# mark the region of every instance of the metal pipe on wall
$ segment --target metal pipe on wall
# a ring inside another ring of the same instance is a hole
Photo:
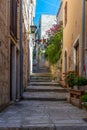
[[[81,72],[82,76],[84,76],[84,46],[85,42],[84,44],[85,40],[84,38],[85,32],[84,28],[85,26],[85,0],[82,0],[82,65],[81,69],[82,67]]]
[[[20,0],[20,97],[22,97],[23,89],[23,57],[22,44],[22,0]]]

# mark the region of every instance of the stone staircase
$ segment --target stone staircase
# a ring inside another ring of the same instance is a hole
[[[2,112],[0,114],[0,130],[87,130],[87,123],[82,119],[86,119],[87,115],[87,112],[81,110],[73,106],[67,102],[68,94],[68,93],[67,89],[61,87],[60,84],[57,83],[53,81],[51,75],[47,73],[36,73],[31,75],[30,82],[28,83],[28,87],[26,88],[24,93],[23,96],[23,100],[19,101],[21,102],[16,102],[15,104],[11,105],[6,109]]]
[[[60,84],[52,80],[52,75],[51,77],[50,73],[38,73],[31,75],[30,80],[30,82],[28,83],[28,87],[26,88],[24,93],[23,96],[23,100],[31,100],[46,101],[67,101],[68,96],[68,92],[67,89],[63,88],[62,88]]]

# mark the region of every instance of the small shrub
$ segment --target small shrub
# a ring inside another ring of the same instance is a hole
[[[76,85],[80,86],[87,85],[87,79],[84,77],[77,77]]]
[[[82,101],[83,102],[87,102],[87,93],[86,93],[81,97]]]

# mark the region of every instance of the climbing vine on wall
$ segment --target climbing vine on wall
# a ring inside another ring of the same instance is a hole
[[[56,64],[57,62],[61,57],[62,50],[62,46],[63,32],[62,22],[59,23],[59,24],[52,26],[54,27],[47,31],[47,32],[49,36],[49,39],[47,45],[46,52],[45,55],[46,53],[46,58],[49,62],[51,64]]]

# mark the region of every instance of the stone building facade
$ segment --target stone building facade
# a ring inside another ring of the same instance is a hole
[[[24,27],[23,31],[24,29],[22,38],[23,46],[23,90],[26,88],[27,84],[28,77],[27,73],[28,69],[27,66],[28,68],[28,59],[27,61],[28,55],[28,50],[27,46],[28,42],[27,39],[27,35],[26,30],[24,25]]]
[[[0,107],[1,109],[5,106],[11,102],[9,101],[15,101],[15,100],[20,98],[20,46],[19,48],[20,40],[20,34],[19,36],[20,28],[20,20],[19,22],[20,14],[20,1],[18,0],[3,0],[1,1],[0,2]]]
[[[0,0],[0,110],[12,101],[12,102],[17,100],[15,99],[20,99],[20,0]],[[28,61],[27,63],[28,55],[28,47],[30,46],[27,46],[29,40],[28,39],[28,30],[27,30],[29,25],[24,21],[26,21],[24,15],[23,16],[23,11],[25,11],[29,16],[29,12],[26,9],[26,8],[22,8],[22,19],[23,19],[22,24],[22,52],[23,66],[22,70],[23,78],[23,91],[27,84],[27,77]],[[22,7],[23,7],[24,3],[29,2],[27,1],[29,0],[25,1],[26,0],[22,1]],[[27,22],[30,20],[28,16]]]
[[[78,73],[83,76],[87,76],[87,57],[86,59],[87,53],[86,49],[87,39],[87,8],[87,1],[85,0],[67,0],[63,0],[63,31],[63,43],[62,60],[62,73],[68,73],[66,72],[74,70]]]
[[[9,55],[10,53],[9,48],[10,50],[10,43],[9,36],[10,32],[9,27],[9,2],[5,0],[1,0],[0,3],[0,109],[1,109],[6,105],[4,104],[8,104],[10,99],[10,83],[9,81],[10,77],[9,73],[10,69],[9,63],[10,59]]]
[[[56,15],[46,14],[42,14],[39,20],[38,32],[38,36],[39,44],[40,44],[38,49],[39,53],[45,49],[45,45],[49,37],[47,34],[47,31],[51,28],[52,28],[53,25],[57,23]],[[37,65],[40,67],[49,66],[48,62],[46,61],[45,56],[44,54],[39,54],[38,59],[39,63],[38,61],[39,64]]]
[[[57,23],[56,20],[56,15],[48,15],[50,14],[46,15],[48,14],[45,14],[41,15],[41,16],[39,20],[39,26],[38,31],[39,35],[38,33],[39,37],[40,40],[47,39],[48,38],[48,34],[47,36],[46,31],[48,31],[53,25]]]
[[[20,92],[20,34],[17,32],[20,32],[20,19],[19,21],[20,15],[20,1],[14,0],[10,0],[10,39],[9,37],[10,41],[10,63],[9,61],[10,69],[10,100],[14,101],[18,98],[20,97],[19,90]]]
[[[23,55],[23,86],[25,87],[27,83],[27,80],[29,80],[30,74],[31,72],[32,74],[32,70],[33,60],[32,62],[33,56],[33,46],[34,38],[34,34],[31,33],[31,29],[30,26],[33,25],[34,25],[33,20],[35,16],[35,10],[36,4],[36,0],[26,0],[26,3],[25,0],[21,1],[23,2],[23,50],[25,55]]]

